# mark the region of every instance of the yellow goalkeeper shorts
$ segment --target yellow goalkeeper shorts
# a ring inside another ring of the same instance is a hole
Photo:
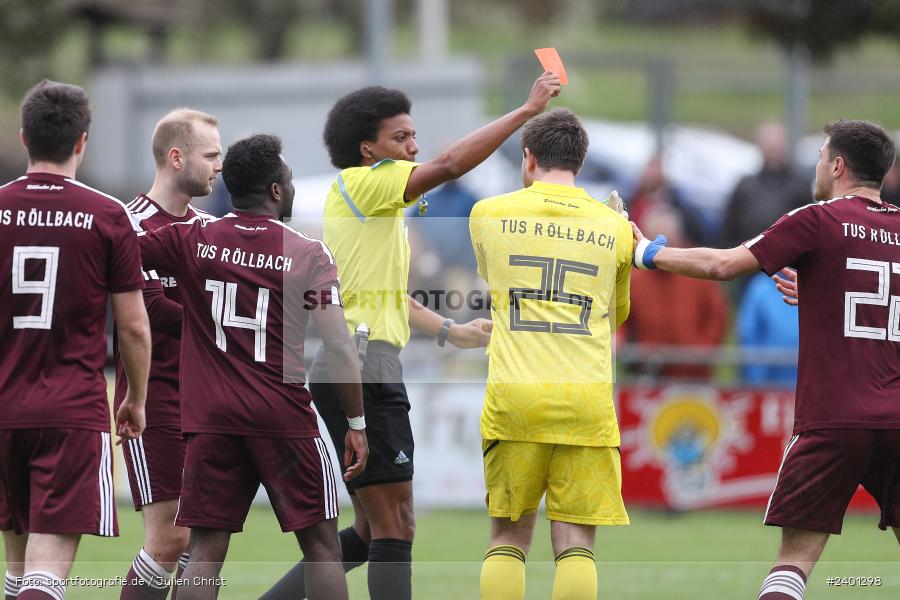
[[[484,470],[487,493],[486,500],[490,516],[511,518],[514,522],[524,514],[536,511],[545,492],[547,516],[550,520],[589,525],[628,525],[629,520],[621,494],[622,473],[619,449],[614,447],[594,447],[497,440],[483,440]]]

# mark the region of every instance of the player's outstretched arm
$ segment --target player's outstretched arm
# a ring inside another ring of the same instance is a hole
[[[335,304],[320,304],[311,311],[315,325],[323,341],[329,378],[344,412],[350,424],[345,440],[345,453],[342,463],[349,466],[343,476],[343,480],[350,480],[361,474],[365,468],[369,452],[366,438],[359,357],[349,334],[342,306]]]
[[[507,139],[531,118],[544,110],[552,97],[558,95],[561,83],[558,76],[546,70],[535,82],[527,100],[522,106],[469,134],[451,145],[435,158],[422,164],[413,170],[407,182],[405,200],[411,201],[447,181],[461,177],[481,163],[497,149]]]
[[[151,338],[149,322],[141,290],[136,290],[128,292],[111,294],[112,308],[117,327],[120,353],[128,382],[127,395],[116,415],[116,432],[120,439],[117,443],[138,437],[145,427],[145,406],[151,354]]]
[[[638,268],[649,269],[658,269],[700,279],[727,281],[759,270],[760,266],[755,256],[743,245],[730,249],[694,248],[669,248],[665,245],[667,241],[664,236],[659,236],[653,241],[646,239],[636,224],[632,223],[635,244],[634,263]]]
[[[789,268],[785,268],[778,273],[772,276],[772,278],[779,292],[783,294],[782,299],[784,303],[796,307],[799,303],[799,293],[797,281],[797,272]]]
[[[463,324],[452,323],[447,332],[446,341],[459,348],[468,348],[487,347],[492,329],[492,320],[479,318]],[[409,301],[409,324],[411,328],[430,337],[437,337],[447,319],[432,311],[410,296]]]

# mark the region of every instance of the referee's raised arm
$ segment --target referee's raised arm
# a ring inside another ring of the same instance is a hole
[[[459,178],[483,162],[507,139],[531,118],[544,110],[552,97],[558,96],[560,89],[560,78],[555,74],[546,70],[535,82],[528,98],[522,106],[467,135],[449,146],[435,158],[420,165],[410,174],[405,191],[405,200],[410,202],[432,189],[448,181]]]

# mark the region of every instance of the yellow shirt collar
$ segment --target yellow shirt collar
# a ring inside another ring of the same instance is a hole
[[[575,197],[579,197],[588,200],[593,200],[591,196],[581,187],[538,181],[536,179],[528,189],[536,193],[557,196],[561,196],[570,198]]]

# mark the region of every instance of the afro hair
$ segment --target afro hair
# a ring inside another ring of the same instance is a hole
[[[337,101],[328,114],[323,135],[324,142],[329,154],[331,162],[336,168],[343,169],[360,165],[362,158],[359,148],[361,141],[375,141],[383,120],[401,114],[409,114],[411,109],[411,101],[402,91],[375,86],[360,89],[344,96]]]

